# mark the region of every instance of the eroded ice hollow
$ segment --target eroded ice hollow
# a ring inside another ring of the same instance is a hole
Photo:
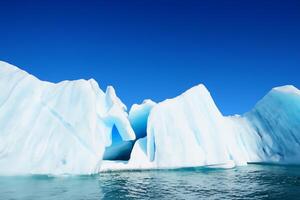
[[[141,105],[134,104],[128,113],[126,107],[118,97],[110,85],[104,93],[93,79],[89,80],[64,81],[56,84],[42,81],[16,67],[4,62],[0,62],[0,175],[37,174],[91,174],[109,170],[173,168],[206,166],[211,167],[229,168],[250,163],[300,164],[300,91],[292,86],[286,86],[274,88],[247,113],[233,116],[223,116],[215,104],[209,92],[204,85],[200,84],[188,90],[177,97],[157,103],[146,99]]]
[[[103,160],[117,160],[118,162],[123,161],[128,161],[130,157],[133,147],[136,141],[137,140],[141,138],[146,137],[147,133],[147,120],[150,112],[152,108],[156,103],[149,99],[144,101],[142,104],[133,104],[129,112],[128,119],[134,131],[135,135],[135,140],[126,141],[125,142],[121,136],[120,138],[120,134],[118,130],[114,125],[114,127],[112,131],[112,145],[108,147],[106,147],[105,152],[103,158]]]

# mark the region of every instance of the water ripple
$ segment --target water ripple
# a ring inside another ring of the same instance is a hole
[[[300,195],[300,167],[291,167],[264,165],[248,165],[250,166],[227,170],[211,170],[200,168],[194,168],[178,170],[136,171],[118,172],[103,173],[95,176],[58,177],[54,178],[42,176],[14,177],[0,177],[0,199],[29,199],[27,200],[44,199],[54,200],[61,199],[88,199],[92,200],[97,199],[170,199],[174,200],[179,199],[253,199],[257,200],[272,199],[299,199]]]

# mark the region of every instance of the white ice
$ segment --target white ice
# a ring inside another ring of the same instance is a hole
[[[177,97],[156,103],[148,99],[140,105],[134,104],[127,115],[126,107],[117,96],[113,87],[109,86],[105,93],[101,90],[95,80],[64,81],[56,84],[40,80],[16,67],[4,62],[0,62],[0,175],[37,174],[93,174],[101,171],[118,170],[196,167],[200,166],[226,168],[254,163],[295,164],[300,164],[300,91],[293,86],[286,86],[274,88],[250,111],[242,115],[228,116],[223,116],[217,107],[208,91],[204,85],[197,85]],[[116,160],[125,157],[130,160]]]
[[[154,107],[149,117],[147,132],[147,154],[150,160],[154,162],[156,167],[161,168],[193,167],[194,166],[214,166],[219,165],[226,166],[234,160],[236,164],[246,164],[245,158],[239,155],[239,149],[235,149],[236,141],[230,128],[226,125],[225,120],[215,104],[210,94],[204,85],[199,85],[190,89],[178,97],[164,101]]]
[[[89,80],[65,81],[55,84],[38,80],[37,78],[11,65],[4,62],[0,62],[0,171],[0,175],[21,174],[88,174],[97,173],[100,168],[105,147],[112,145],[111,136],[111,131],[114,125],[118,128],[121,135],[124,140],[134,140],[135,136],[128,119],[125,106],[116,95],[113,88],[109,86],[105,94],[94,80]]]

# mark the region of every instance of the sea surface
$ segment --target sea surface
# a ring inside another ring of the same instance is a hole
[[[63,199],[65,200],[70,199],[74,200],[79,199],[168,199],[174,200],[177,199],[253,199],[257,200],[262,199],[300,199],[300,167],[296,166],[254,165],[246,166],[233,169],[216,169],[194,168],[175,170],[130,171],[116,172],[109,172],[91,176],[66,176],[60,177],[38,176],[6,177],[0,177],[0,200],[10,199],[39,200],[48,199],[54,200]]]

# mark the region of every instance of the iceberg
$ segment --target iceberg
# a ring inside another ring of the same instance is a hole
[[[251,111],[241,116],[223,116],[218,109],[208,91],[204,85],[199,85],[192,88],[176,98],[164,101],[154,107],[149,117],[147,132],[147,156],[154,164],[155,168],[169,168],[201,166],[207,166],[220,167],[224,168],[245,165],[249,163],[300,164],[300,91],[293,86],[286,86],[274,88],[261,100],[256,105]]]
[[[240,149],[243,149],[244,153],[243,155],[247,158],[247,162],[269,163],[282,164],[300,164],[300,95],[300,91],[293,86],[287,86],[274,88],[261,100],[256,105],[251,111],[240,117],[233,117],[230,119],[235,133],[239,136],[241,144],[243,144]]]
[[[214,102],[210,94],[204,85],[199,85],[192,88],[175,98],[164,101],[154,107],[149,117],[147,132],[147,154],[150,160],[154,162],[157,168],[174,168],[183,167],[206,166],[219,166],[228,167],[236,164],[240,165],[247,164],[243,155],[241,155],[237,146],[237,139],[233,134],[231,127],[226,125],[226,119],[220,112]]]
[[[202,84],[193,87],[176,97],[156,103],[149,99],[140,104],[134,104],[127,113],[127,108],[117,95],[113,87],[109,85],[104,93],[94,79],[86,80],[63,81],[58,83],[52,83],[41,80],[14,66],[4,62],[0,62],[0,175],[47,174],[55,175],[68,174],[93,174],[105,171],[116,170],[155,169],[191,167],[228,168],[245,165],[251,163],[300,164],[300,91],[293,86],[283,86],[274,88],[255,105],[253,109],[243,115],[223,116],[206,87]]]
[[[29,174],[90,174],[97,173],[101,165],[103,155],[106,146],[111,146],[112,142],[111,134],[115,125],[124,141],[135,140],[135,135],[127,116],[126,107],[116,95],[113,87],[109,86],[104,94],[94,79],[87,80],[65,81],[56,84],[42,81],[16,67],[1,61],[0,63],[0,175]]]

